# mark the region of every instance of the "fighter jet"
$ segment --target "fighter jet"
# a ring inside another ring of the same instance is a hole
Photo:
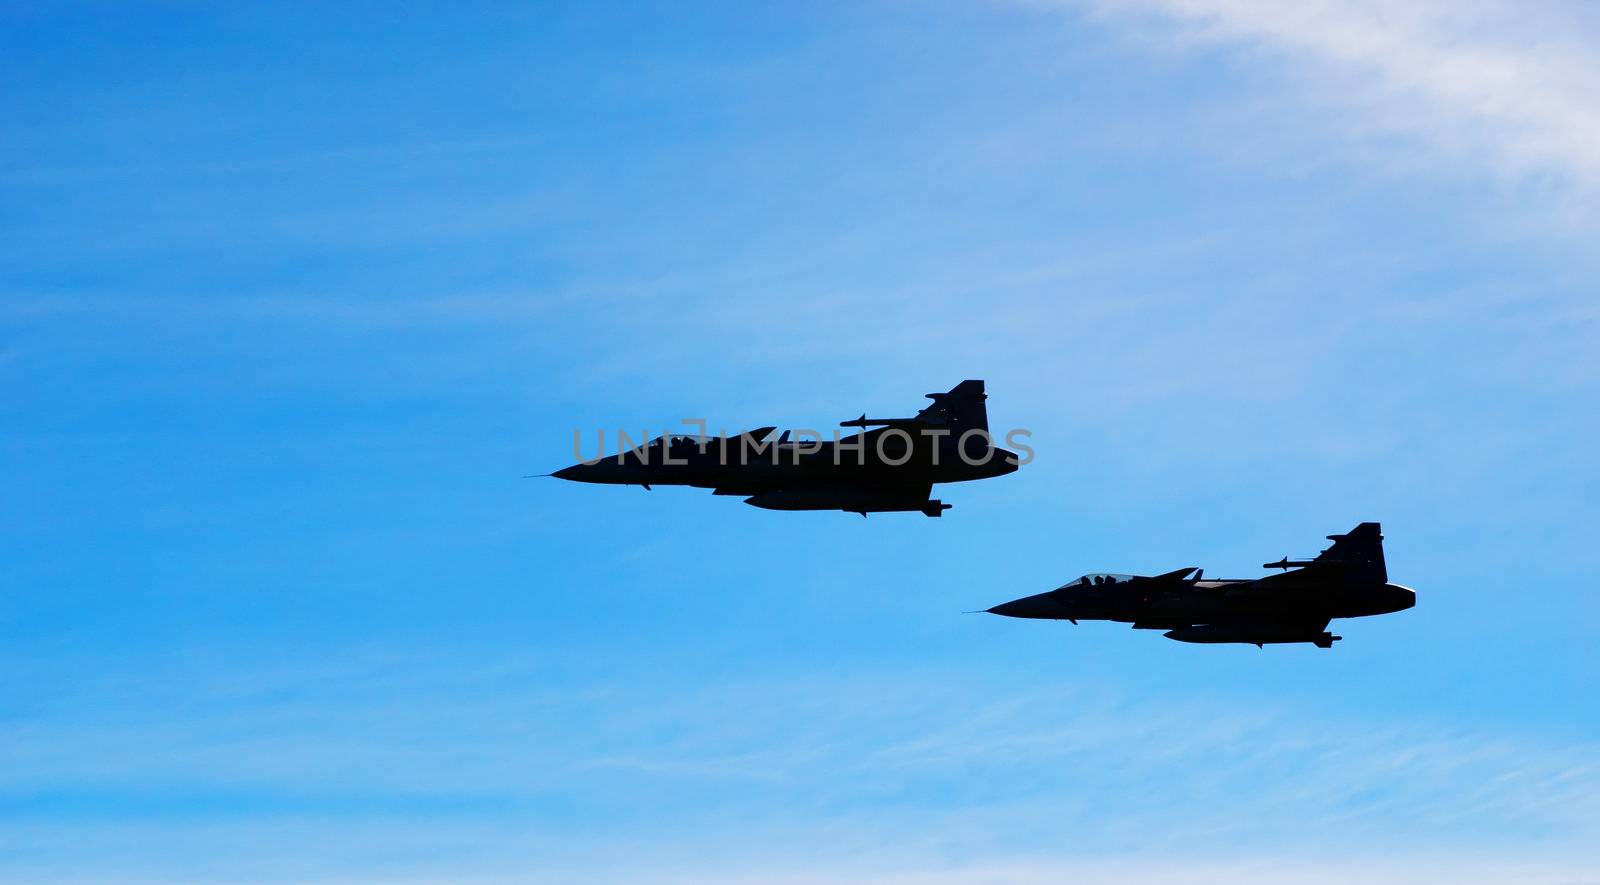
[[[573,465],[550,475],[571,481],[642,486],[679,485],[711,489],[715,495],[742,496],[748,505],[771,510],[835,510],[862,514],[913,510],[935,518],[952,506],[930,497],[933,484],[990,478],[1014,472],[1021,460],[1014,452],[996,446],[988,431],[984,381],[966,379],[948,392],[926,394],[934,402],[910,418],[857,418],[839,423],[842,428],[861,428],[861,432],[829,440],[791,439],[787,431],[775,442],[766,442],[774,427],[763,427],[735,436],[666,435],[626,451]]]
[[[1256,579],[1203,579],[1203,570],[1193,566],[1150,577],[1092,572],[1049,592],[1014,600],[986,610],[990,613],[1019,618],[1070,620],[1108,620],[1132,624],[1133,629],[1162,629],[1166,638],[1189,643],[1310,643],[1325,649],[1342,638],[1325,630],[1331,619],[1387,614],[1415,606],[1414,590],[1388,582],[1379,522],[1363,522],[1347,533],[1326,536],[1335,543],[1312,560],[1292,561],[1286,557],[1262,567],[1283,569],[1283,573]]]

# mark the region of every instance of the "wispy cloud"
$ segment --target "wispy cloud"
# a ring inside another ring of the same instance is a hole
[[[1586,868],[1547,862],[1512,862],[1447,856],[1405,858],[1390,862],[1353,861],[1346,855],[1331,855],[1323,857],[1257,861],[1099,859],[938,865],[926,863],[888,869],[869,864],[810,867],[794,872],[765,869],[723,874],[658,874],[630,880],[658,885],[695,882],[716,885],[743,883],[842,885],[987,885],[1077,882],[1116,882],[1124,885],[1209,883],[1226,882],[1236,885],[1294,882],[1312,885],[1358,881],[1376,883],[1409,883],[1423,881],[1446,881],[1464,883],[1580,883],[1596,881]]]
[[[1149,0],[1129,3],[1096,1],[1088,4],[1098,16],[1121,22],[1136,20],[1176,29],[1177,38],[1189,44],[1250,46],[1280,60],[1288,77],[1316,87],[1312,97],[1321,112],[1338,114],[1341,123],[1364,135],[1404,136],[1408,146],[1422,146],[1434,160],[1444,157],[1482,164],[1508,179],[1519,181],[1553,178],[1591,192],[1600,183],[1600,61],[1592,51],[1596,21],[1581,8],[1564,11],[1556,4],[1422,2],[1398,4],[1367,0],[1278,3],[1271,0]]]
[[[44,855],[76,835],[122,871],[165,870],[161,846],[200,838],[240,843],[229,869],[248,878],[273,878],[275,860],[252,852],[241,833],[273,826],[303,865],[288,878],[363,878],[372,844],[406,844],[420,870],[450,864],[452,879],[591,881],[1044,882],[1068,876],[1139,881],[1332,881],[1325,865],[1369,880],[1580,881],[1575,864],[1590,859],[1599,813],[1592,746],[1408,720],[1346,720],[1287,704],[1252,706],[1209,699],[1172,703],[1119,698],[1108,692],[1046,688],[1004,693],[939,672],[862,674],[637,688],[608,678],[553,691],[537,685],[539,666],[526,662],[440,680],[380,678],[366,668],[267,673],[214,685],[192,678],[185,711],[156,716],[153,702],[175,689],[136,688],[89,721],[50,716],[4,730],[8,775],[0,785],[5,817],[26,827],[9,844]],[[313,675],[337,711],[295,689]],[[446,746],[417,738],[450,734]]]

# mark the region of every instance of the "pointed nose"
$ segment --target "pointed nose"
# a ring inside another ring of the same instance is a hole
[[[549,475],[557,478],[572,481],[583,481],[584,475],[585,465],[579,464],[573,465],[556,471]]]
[[[990,613],[1009,617],[1057,619],[1064,617],[1058,605],[1049,598],[1049,594],[1040,594],[1003,603],[986,610]]]

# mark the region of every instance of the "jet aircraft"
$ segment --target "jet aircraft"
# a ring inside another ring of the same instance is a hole
[[[995,445],[989,434],[983,380],[965,380],[946,393],[926,394],[934,402],[910,418],[856,418],[839,424],[862,432],[832,440],[792,440],[786,430],[776,442],[766,442],[774,427],[761,427],[736,436],[665,435],[630,450],[573,465],[550,475],[578,482],[632,485],[681,485],[711,489],[715,495],[744,496],[744,503],[771,510],[835,510],[857,513],[916,511],[935,518],[952,506],[930,497],[933,484],[995,477],[1016,471],[1020,458],[1013,452]]]
[[[1311,561],[1293,561],[1286,557],[1262,567],[1283,569],[1283,573],[1256,579],[1203,579],[1203,570],[1192,566],[1153,576],[1091,573],[1051,591],[1015,600],[987,609],[989,613],[1020,618],[1068,620],[1105,620],[1130,623],[1134,629],[1165,629],[1164,637],[1190,643],[1312,643],[1324,649],[1343,638],[1326,631],[1330,619],[1386,614],[1414,607],[1415,591],[1388,581],[1379,522],[1364,522],[1345,534],[1327,535],[1334,543]]]

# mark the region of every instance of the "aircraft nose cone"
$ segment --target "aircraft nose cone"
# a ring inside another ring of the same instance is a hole
[[[990,613],[1009,617],[1026,618],[1059,618],[1063,616],[1054,604],[1042,595],[1036,595],[1002,603],[986,610]]]
[[[584,465],[580,464],[576,464],[551,473],[551,477],[572,481],[581,481],[583,474]]]

